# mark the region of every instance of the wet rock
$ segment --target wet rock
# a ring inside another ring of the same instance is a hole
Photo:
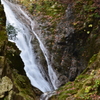
[[[58,87],[60,87],[64,85],[64,83],[65,85],[67,81],[68,83],[69,79],[64,75],[60,75],[62,76],[59,76],[58,81],[59,79]]]
[[[74,80],[76,77],[78,73],[78,71],[77,67],[73,66],[69,69],[69,79],[70,81],[74,81]]]

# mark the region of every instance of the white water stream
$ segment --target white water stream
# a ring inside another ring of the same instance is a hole
[[[34,21],[32,21],[32,19],[22,10],[20,6],[11,3],[6,0],[1,0],[1,1],[4,6],[4,10],[6,14],[7,22],[7,26],[8,24],[8,23],[15,28],[17,33],[16,38],[15,37],[10,40],[10,41],[14,42],[19,49],[20,51],[21,49],[21,53],[20,55],[23,61],[25,66],[24,69],[26,73],[26,74],[30,80],[32,85],[39,89],[43,92],[54,91],[56,88],[57,90],[56,83],[58,82],[57,77],[53,69],[52,68],[52,67],[49,56],[48,52],[38,36],[35,32],[34,30],[35,24],[34,26]],[[34,49],[32,45],[35,45],[31,43],[32,38],[32,34],[34,34],[38,41],[40,45],[40,47],[47,62],[48,73],[47,73],[49,77],[49,80],[45,79],[45,78],[41,72],[41,69],[43,73],[44,72],[42,67],[37,64],[36,61],[36,55],[34,51]]]

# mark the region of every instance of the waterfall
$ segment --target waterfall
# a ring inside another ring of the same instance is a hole
[[[6,0],[1,0],[1,1],[4,6],[4,10],[6,15],[7,23],[7,28],[12,30],[8,30],[8,33],[9,41],[14,42],[21,52],[21,54],[20,55],[24,63],[24,69],[28,78],[30,79],[31,84],[35,87],[39,89],[43,92],[53,91],[57,89],[56,85],[58,81],[57,79],[58,79],[53,69],[51,64],[49,55],[47,50],[41,41],[41,40],[37,34],[36,34],[34,29],[35,25],[34,21],[23,11],[19,5],[11,3]],[[43,66],[39,64],[37,64],[35,51],[34,44],[31,43],[33,34],[35,36],[38,41],[40,48],[42,52],[47,63],[48,73],[45,73],[44,69],[43,71]]]

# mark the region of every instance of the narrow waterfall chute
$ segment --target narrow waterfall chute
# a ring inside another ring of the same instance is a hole
[[[10,37],[14,35],[17,38],[8,39],[13,42],[14,42],[19,49],[20,51],[21,49],[21,53],[20,55],[24,63],[25,67],[24,67],[26,74],[30,80],[32,85],[36,87],[42,91],[42,92],[55,91],[53,90],[57,89],[56,83],[58,80],[58,76],[57,78],[56,74],[53,69],[50,61],[49,55],[47,50],[38,36],[35,32],[34,28],[35,26],[34,27],[34,22],[21,8],[21,7],[16,4],[13,4],[6,0],[1,0],[1,1],[4,6],[4,10],[6,14],[7,21],[7,25],[9,25],[10,24],[13,28],[14,26],[15,30],[14,32],[12,30],[13,34],[15,32],[17,33],[11,35],[10,33],[9,37]],[[44,73],[43,68],[42,69],[43,65],[42,67],[37,64],[36,59],[35,48],[31,45],[35,45],[31,43],[32,37],[34,35],[38,41],[39,44],[42,52],[44,56],[47,63],[48,73]],[[44,77],[43,73],[44,74],[46,75]]]
[[[57,89],[56,82],[58,81],[59,82],[58,78],[52,67],[49,56],[47,49],[45,47],[39,37],[35,32],[34,30],[35,24],[29,16],[28,18],[28,16],[21,8],[21,10],[23,14],[24,16],[25,14],[25,16],[29,21],[30,23],[31,21],[31,26],[33,34],[35,35],[40,45],[40,47],[44,55],[48,65],[48,71],[50,79],[53,85],[55,90]]]

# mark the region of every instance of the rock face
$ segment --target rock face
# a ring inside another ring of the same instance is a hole
[[[69,79],[69,81],[73,81],[76,77],[78,75],[85,69],[87,65],[89,60],[93,55],[93,54],[98,53],[98,52],[100,48],[100,44],[98,43],[97,42],[100,36],[99,33],[99,23],[97,23],[99,20],[100,19],[99,12],[100,11],[96,10],[100,8],[95,8],[96,0],[95,2],[90,0],[90,1],[82,3],[82,0],[79,2],[72,2],[69,4],[67,3],[68,5],[64,15],[62,19],[57,23],[55,27],[54,26],[52,20],[54,19],[50,20],[48,17],[48,20],[44,19],[43,18],[44,18],[42,15],[40,19],[37,18],[37,19],[41,26],[41,30],[45,30],[46,31],[42,31],[40,35],[41,39],[44,43],[50,54],[52,64],[56,72],[60,73],[60,76],[58,73],[59,80],[61,75],[64,76],[66,81],[63,81],[62,84],[66,83]],[[84,6],[81,5],[86,4],[88,4],[87,5],[85,9]],[[90,7],[88,10],[86,9],[87,8]],[[43,21],[41,23],[42,18],[43,19]],[[92,9],[92,12],[91,11],[91,10],[89,10]],[[49,15],[48,13],[50,12],[46,13]],[[97,14],[97,16],[94,15]],[[65,0],[61,0],[63,1]],[[82,6],[82,8],[80,7]],[[84,17],[83,15],[84,13]],[[90,13],[90,17],[89,15]],[[53,30],[54,29],[56,30]],[[96,49],[93,49],[94,48]]]

